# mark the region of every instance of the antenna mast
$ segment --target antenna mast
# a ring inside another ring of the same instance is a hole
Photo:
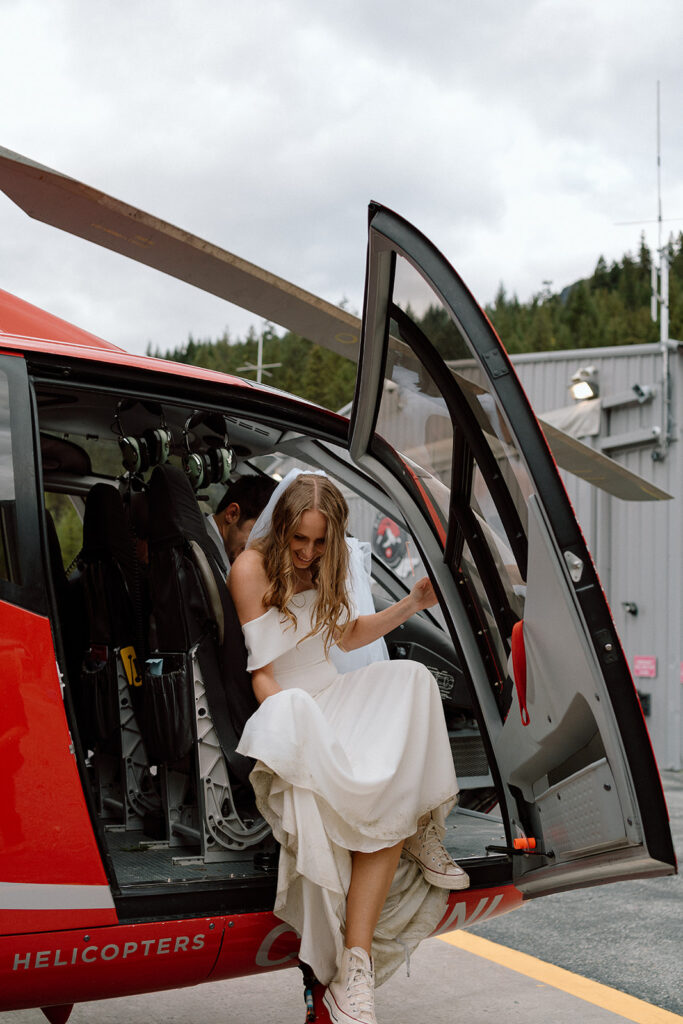
[[[662,211],[661,188],[661,129],[660,106],[660,83],[658,79],[657,83],[656,96],[657,136],[657,179],[658,201],[658,251],[661,252],[662,246]]]
[[[652,263],[652,283],[651,316],[655,323],[659,313],[660,329],[660,349],[662,353],[663,372],[662,385],[663,409],[663,422],[661,435],[663,440],[663,447],[653,452],[653,458],[660,459],[664,458],[673,436],[670,368],[669,363],[669,280],[668,247],[663,244],[662,235],[661,158],[660,82],[658,79],[656,92],[657,132],[658,251],[659,261],[658,268]]]

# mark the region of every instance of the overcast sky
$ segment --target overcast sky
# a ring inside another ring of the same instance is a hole
[[[493,299],[500,282],[524,302],[551,280],[553,291],[591,273],[600,254],[610,261],[638,248],[641,229],[656,247],[657,217],[656,82],[661,81],[662,194],[665,232],[683,230],[683,7],[680,0],[341,0],[192,0],[0,0],[0,145],[43,163],[227,249],[335,303],[345,298],[356,312],[362,303],[368,201],[375,198],[408,218],[439,246],[483,305]],[[183,345],[189,337],[242,336],[254,318],[213,297],[30,219],[0,193],[0,286],[134,352]]]

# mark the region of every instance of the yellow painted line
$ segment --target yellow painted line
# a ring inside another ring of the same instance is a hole
[[[463,931],[459,930],[438,937],[443,941],[465,951],[489,960],[609,1011],[637,1024],[674,1024],[683,1020],[679,1015],[662,1009],[605,985],[598,983],[536,958]]]

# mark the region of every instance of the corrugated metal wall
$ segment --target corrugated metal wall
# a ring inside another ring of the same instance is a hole
[[[675,497],[673,501],[628,502],[610,496],[575,477],[563,473],[568,491],[600,574],[632,670],[656,671],[656,675],[635,678],[636,686],[650,703],[648,725],[660,768],[682,768],[683,728],[681,709],[683,658],[681,639],[683,632],[683,353],[680,349],[670,354],[670,371],[673,388],[674,442],[667,448],[665,457],[654,460],[660,450],[653,444],[610,451],[615,460]],[[657,345],[518,355],[512,360],[537,414],[573,404],[567,385],[579,366],[591,365],[597,367],[601,401],[630,392],[634,384],[654,386],[656,392],[653,401],[602,409],[599,436],[583,440],[598,449],[605,440],[663,424],[663,357]],[[637,606],[637,615],[630,614],[623,604],[627,602]]]

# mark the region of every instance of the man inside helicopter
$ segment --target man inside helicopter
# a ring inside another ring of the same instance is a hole
[[[240,477],[229,483],[224,494],[217,507],[216,512],[205,517],[207,530],[218,551],[221,563],[227,576],[233,561],[244,549],[249,534],[257,518],[267,503],[276,485],[276,481],[267,476],[251,474]]]

